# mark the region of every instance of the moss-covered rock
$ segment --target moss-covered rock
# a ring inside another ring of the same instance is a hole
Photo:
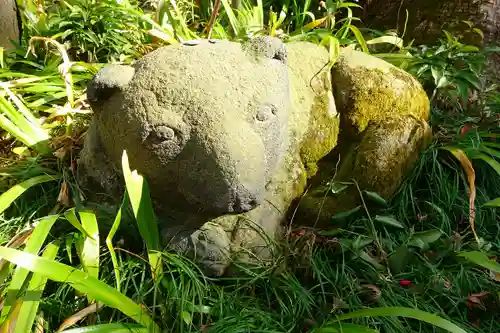
[[[97,74],[89,86],[88,95],[95,114],[79,162],[79,179],[112,192],[119,193],[123,188],[120,172],[122,151],[127,150],[131,167],[146,176],[161,224],[165,243],[176,250],[190,255],[212,275],[222,275],[236,258],[265,260],[271,257],[269,243],[276,239],[295,199],[302,197],[308,183],[314,185],[298,207],[299,223],[313,221],[319,210],[323,220],[355,203],[352,187],[337,198],[328,197],[324,204],[318,194],[322,184],[336,168],[331,158],[342,152],[339,179],[355,177],[362,188],[379,191],[389,197],[397,188],[422,149],[428,136],[428,100],[418,82],[404,72],[372,56],[345,49],[332,71],[328,70],[329,54],[323,47],[308,42],[295,42],[284,45],[277,39],[255,38],[242,45],[227,41],[202,41],[194,46],[166,46],[147,55],[132,67],[111,66]]]
[[[348,48],[344,48],[332,71],[335,99],[343,119],[342,130],[354,136],[364,131],[370,122],[380,122],[392,115],[411,115],[418,119],[427,120],[429,115],[430,107],[428,98],[420,83],[413,76],[383,60],[359,51]]]
[[[352,208],[359,203],[359,190],[353,184],[339,194],[334,195],[328,191],[328,184],[337,181],[355,181],[361,190],[373,191],[387,199],[394,194],[418,158],[421,152],[430,141],[431,132],[427,122],[429,114],[429,100],[419,82],[407,73],[378,58],[352,49],[344,49],[337,64],[333,68],[333,87],[336,103],[341,116],[339,143],[334,153],[320,163],[322,173],[311,182],[315,184],[300,201],[296,214],[298,223],[312,224],[316,226],[330,226],[332,216],[336,213]]]

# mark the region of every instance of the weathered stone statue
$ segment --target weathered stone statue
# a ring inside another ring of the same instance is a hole
[[[331,166],[329,156],[341,153],[341,178],[346,179],[353,177],[367,190],[379,190],[385,198],[393,194],[425,145],[429,134],[427,123],[429,104],[426,94],[413,77],[383,61],[357,51],[345,49],[332,71],[328,69],[328,53],[324,48],[307,42],[282,43],[279,39],[258,37],[241,44],[227,41],[201,41],[180,46],[166,46],[149,53],[132,66],[111,65],[101,70],[88,85],[87,96],[95,114],[79,160],[79,180],[85,188],[100,188],[120,196],[124,187],[120,169],[123,150],[127,151],[131,166],[147,178],[162,227],[165,242],[170,248],[189,253],[211,274],[222,275],[236,257],[265,259],[270,257],[268,242],[276,239],[293,203],[304,194],[308,179],[314,179],[313,186],[320,186],[335,168]],[[299,224],[313,224],[316,220],[324,222],[336,212],[356,203],[356,194],[346,190],[347,195],[320,199],[314,189],[306,194],[298,207]],[[318,169],[319,161],[325,165]]]
[[[0,0],[0,47],[7,49],[14,49],[14,46],[11,41],[18,42],[20,38],[20,22],[18,19],[18,15],[16,1],[12,0]]]

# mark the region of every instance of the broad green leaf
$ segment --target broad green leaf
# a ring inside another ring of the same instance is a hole
[[[369,50],[365,40],[362,34],[357,27],[354,26],[349,24],[349,29],[352,31],[361,47],[362,51],[369,54]]]
[[[190,325],[192,322],[192,318],[191,314],[187,311],[182,311],[181,315],[184,322],[188,325]]]
[[[47,277],[41,274],[33,274],[27,290],[27,294],[24,299],[15,329],[14,333],[22,333],[31,332],[31,330],[35,321],[40,302],[47,281]],[[59,243],[55,242],[50,242],[47,246],[43,253],[42,258],[45,258],[49,260],[54,260],[59,250]]]
[[[495,199],[494,199],[485,203],[483,206],[488,207],[500,207],[500,197]]]
[[[408,243],[408,245],[417,247],[425,251],[429,248],[429,244],[434,242],[438,240],[442,235],[442,231],[437,229],[434,229],[430,230],[419,232],[414,233],[411,237]]]
[[[485,253],[477,251],[471,251],[469,252],[463,252],[458,254],[458,256],[463,257],[474,263],[490,270],[496,273],[500,274],[500,264],[495,261],[496,260],[490,259],[489,259],[487,255]]]
[[[383,36],[371,39],[365,42],[369,45],[387,43],[397,46],[398,48],[402,48],[404,45],[403,46],[403,41],[404,40],[399,37],[395,36],[390,36],[386,35],[388,36]]]
[[[389,207],[389,205],[386,200],[381,197],[378,193],[364,190],[363,193],[366,199],[382,207],[387,208]]]
[[[84,228],[78,219],[75,208],[72,208],[65,211],[64,215],[67,221],[83,234],[86,237],[92,238],[91,234]]]
[[[60,176],[44,175],[34,177],[15,185],[5,192],[0,195],[0,214],[4,212],[13,202],[27,190],[32,187],[39,184],[51,181],[55,181],[60,179]]]
[[[78,253],[84,271],[94,278],[98,279],[99,269],[99,232],[96,218],[93,212],[89,211],[81,211],[79,214],[82,222],[82,226],[90,235],[90,237],[80,237],[76,242],[77,253]],[[94,300],[89,296],[89,304]]]
[[[58,218],[57,214],[52,216],[48,216],[41,219],[28,240],[24,249],[24,252],[32,254],[38,254],[44,243],[52,227]],[[9,313],[11,305],[12,305],[22,292],[23,286],[29,273],[30,272],[22,267],[17,267],[13,275],[10,283],[7,289],[7,296],[1,313],[2,319]]]
[[[397,220],[392,216],[384,216],[376,215],[374,219],[374,221],[385,224],[391,226],[403,229],[405,228],[403,224]]]
[[[110,253],[114,271],[115,275],[116,287],[119,292],[120,290],[121,279],[120,270],[118,264],[118,262],[114,248],[112,242],[114,236],[119,227],[121,221],[122,211],[128,203],[129,199],[127,190],[125,192],[124,197],[116,215],[112,226],[106,238],[106,244]]]
[[[500,163],[494,159],[489,156],[485,154],[479,153],[473,153],[475,154],[471,154],[470,158],[475,159],[481,159],[492,167],[498,174],[500,177]]]
[[[68,235],[67,235],[65,239],[65,242],[66,250],[70,264],[72,264],[72,247],[74,238],[74,234],[72,233]]]
[[[381,308],[373,308],[352,312],[341,315],[336,319],[341,321],[349,319],[368,317],[393,316],[411,318],[423,321],[453,333],[467,333],[466,331],[455,324],[434,314],[423,311],[418,309],[402,307],[385,307]]]
[[[485,152],[492,156],[500,159],[500,151],[496,149],[492,149],[488,147],[481,147],[480,149]]]
[[[139,325],[133,324],[122,324],[114,323],[112,324],[104,324],[85,327],[71,329],[62,331],[62,333],[150,333],[149,330]]]
[[[369,237],[364,237],[360,235],[353,241],[351,246],[353,250],[360,250],[373,243],[373,238]]]
[[[387,259],[390,269],[393,274],[397,274],[405,269],[408,263],[412,258],[414,254],[411,249],[407,245],[403,245],[396,249]]]
[[[159,234],[155,216],[147,182],[136,170],[131,171],[129,165],[127,153],[124,150],[122,158],[122,167],[127,191],[138,226],[140,233],[146,244],[149,259],[154,279],[161,278],[163,273],[162,269],[161,252]]]
[[[57,282],[68,283],[78,291],[100,301],[108,306],[118,310],[145,327],[150,329],[150,332],[159,333],[160,329],[152,320],[146,311],[138,304],[112,287],[104,283],[84,272],[67,265],[31,254],[26,252],[12,249],[6,247],[0,246],[0,256],[9,261],[30,271],[47,276],[48,278]]]
[[[362,211],[362,206],[358,206],[348,211],[338,213],[332,217],[332,222],[337,224],[351,221],[357,217],[360,211]]]
[[[367,262],[373,266],[378,270],[380,271],[384,270],[384,266],[382,265],[376,260],[366,252],[362,250],[360,250],[356,252],[359,257]]]

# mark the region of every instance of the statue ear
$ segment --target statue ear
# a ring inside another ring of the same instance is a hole
[[[257,56],[265,57],[278,60],[286,64],[287,62],[287,51],[285,45],[281,39],[275,37],[265,36],[256,36],[258,37],[253,37],[247,41],[245,43],[244,47],[246,51]]]
[[[110,65],[101,69],[92,79],[87,86],[87,98],[91,106],[108,99],[114,93],[118,90],[122,89],[128,85],[134,75],[135,71],[133,67],[125,65]]]

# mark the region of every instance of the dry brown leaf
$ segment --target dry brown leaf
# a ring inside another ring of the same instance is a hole
[[[44,328],[45,320],[43,316],[43,312],[41,312],[39,316],[38,315],[37,319],[35,323],[35,326],[34,333],[44,333]]]
[[[475,199],[476,195],[475,178],[475,172],[471,162],[462,149],[447,147],[446,149],[452,153],[462,166],[466,174],[468,179],[469,189],[469,223],[471,227],[472,231],[477,242],[479,243],[479,238],[476,232],[475,227]]]
[[[480,292],[478,293],[470,294],[467,300],[467,305],[470,309],[475,308],[479,308],[485,310],[486,310],[485,306],[482,300],[490,294],[487,292]]]
[[[16,249],[25,243],[34,230],[34,228],[30,228],[22,231],[13,236],[5,246],[14,249]],[[0,259],[0,271],[3,267],[3,266],[8,262],[4,258]]]
[[[4,321],[0,327],[0,333],[14,333],[17,321],[23,301],[21,300],[16,300],[16,302],[8,316]]]
[[[90,305],[74,314],[63,321],[63,322],[58,329],[57,332],[60,332],[73,325],[82,320],[89,315],[97,312],[102,308],[104,304],[100,302],[98,302]]]
[[[489,275],[491,279],[497,282],[500,282],[500,273],[496,273],[492,271],[489,271]]]
[[[68,207],[69,207],[70,203],[69,200],[68,187],[66,182],[63,182],[61,185],[61,189],[58,197],[58,201],[57,202],[62,204],[63,206]]]
[[[364,284],[361,286],[368,289],[371,291],[368,296],[368,300],[373,302],[379,298],[380,298],[381,294],[381,290],[376,286],[372,284]]]

